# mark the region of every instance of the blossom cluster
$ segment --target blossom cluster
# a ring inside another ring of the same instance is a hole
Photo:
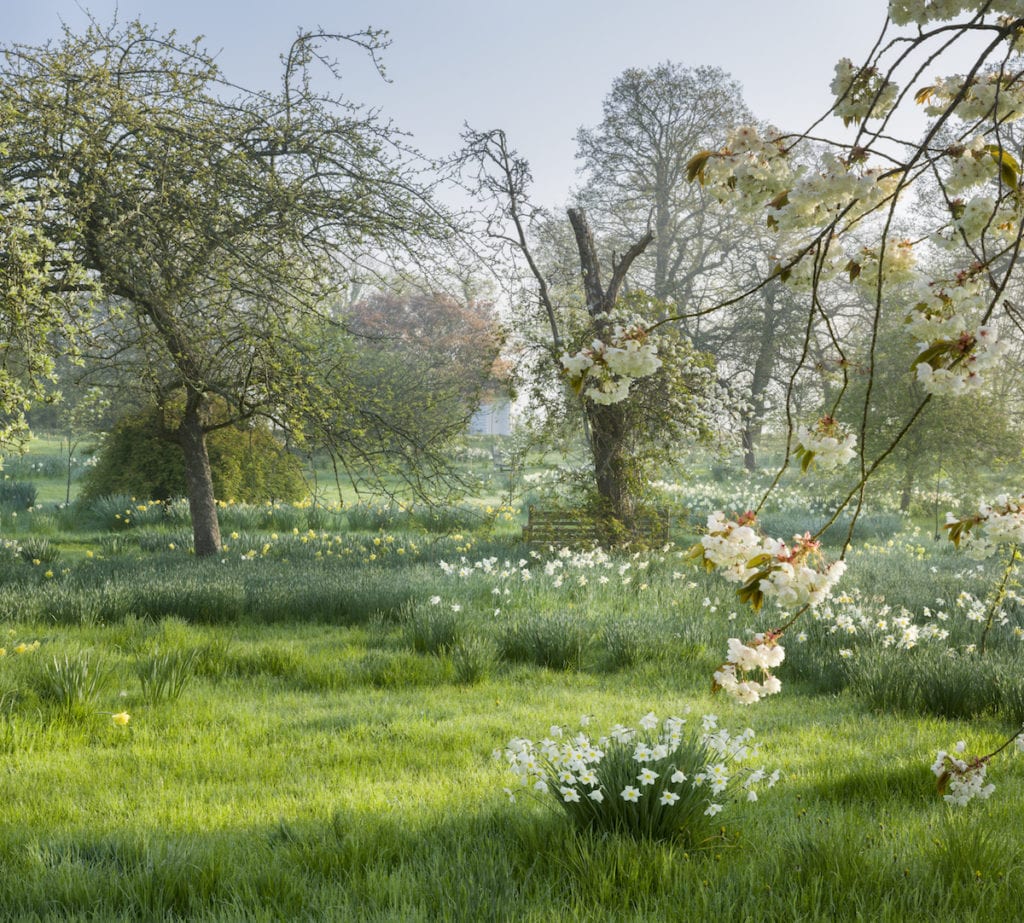
[[[708,516],[706,536],[689,553],[709,570],[719,569],[728,581],[742,584],[737,595],[757,611],[767,597],[783,608],[794,610],[817,606],[828,599],[834,586],[845,570],[845,561],[824,563],[818,544],[809,534],[794,536],[793,547],[778,539],[763,537],[754,529],[755,516],[749,512],[735,520],[727,520],[720,510]],[[781,682],[768,671],[782,663],[785,653],[778,641],[779,633],[768,632],[755,636],[751,644],[744,644],[737,638],[730,638],[726,661],[713,677],[715,686],[746,705],[781,691]],[[750,676],[755,670],[760,673],[759,680]]]
[[[834,114],[849,124],[871,118],[882,118],[891,112],[897,100],[899,88],[892,82],[884,79],[875,68],[857,68],[849,58],[843,58],[835,65],[835,75],[830,88],[837,101],[833,109]]]
[[[754,528],[755,516],[751,513],[744,513],[735,520],[727,520],[722,511],[714,511],[707,518],[707,533],[702,537],[699,548],[694,549],[708,570],[717,569],[728,581],[744,584],[758,571],[748,563],[762,552],[762,535]]]
[[[980,388],[985,380],[984,373],[993,368],[1006,351],[1006,343],[999,340],[994,328],[982,324],[973,331],[964,330],[954,339],[942,339],[928,344],[918,357],[915,366],[917,380],[928,394],[956,396]]]
[[[956,115],[967,122],[985,119],[993,119],[1003,123],[1024,117],[1024,85],[1017,76],[995,73],[972,79],[968,84],[960,75],[940,79],[926,90],[928,102],[925,107],[925,113],[930,116],[942,115],[951,105]]]
[[[748,645],[736,638],[729,638],[727,662],[713,676],[715,689],[724,691],[743,704],[753,704],[765,696],[778,693],[781,689],[781,682],[768,671],[782,663],[785,655],[784,649],[776,643],[776,638],[770,633],[754,635],[752,644]],[[759,670],[761,677],[760,682],[747,675]]]
[[[582,718],[580,731],[570,735],[556,724],[540,742],[517,736],[493,755],[504,762],[517,779],[519,789],[550,795],[581,825],[614,828],[657,835],[672,835],[701,819],[719,814],[732,791],[750,802],[758,800],[758,786],[771,787],[778,781],[779,771],[769,773],[762,768],[739,770],[740,765],[759,756],[751,728],[734,735],[717,725],[717,716],[704,715],[699,729],[687,729],[687,718],[674,716],[661,720],[651,711],[639,720],[639,729],[615,724],[608,734],[594,739],[588,732],[589,716]],[[505,789],[512,801],[516,797],[514,789]]]
[[[742,584],[738,594],[743,601],[751,604],[755,610],[760,608],[765,598],[772,598],[781,608],[794,610],[821,604],[830,596],[832,589],[845,571],[845,561],[825,562],[820,552],[820,545],[808,534],[793,537],[792,547],[780,539],[760,536],[753,528],[755,517],[748,512],[734,521],[726,519],[721,511],[714,511],[707,518],[707,533],[690,553],[709,570],[719,569],[727,580]]]
[[[953,146],[946,151],[949,171],[945,181],[945,188],[948,195],[957,196],[973,188],[990,182],[997,176],[1000,153],[981,133],[964,142]]]
[[[978,0],[889,0],[889,16],[896,25],[914,24],[923,25],[934,21],[938,22],[951,20],[963,12],[976,13],[984,8],[989,12],[1017,17],[1024,16],[1024,2],[1020,0],[992,0],[985,2]]]
[[[917,259],[912,242],[903,238],[887,237],[883,248],[864,245],[856,247],[850,254],[844,268],[851,281],[856,283],[863,295],[873,301],[877,297],[880,274],[883,282],[890,285],[899,285],[913,282],[916,277]]]
[[[982,557],[992,554],[999,545],[1024,545],[1024,495],[1015,496],[1005,493],[996,497],[991,504],[984,501],[980,502],[977,513],[968,517],[958,518],[947,512],[945,527],[950,539],[958,548],[962,543],[975,554]]]
[[[939,791],[947,803],[958,806],[964,806],[973,799],[985,800],[992,794],[995,788],[994,784],[986,783],[987,761],[983,758],[974,757],[969,760],[962,759],[962,755],[966,748],[966,743],[961,740],[956,744],[953,754],[940,750],[931,768],[938,780]]]
[[[856,454],[857,437],[845,425],[826,415],[816,422],[813,427],[801,426],[796,431],[797,444],[795,454],[805,472],[813,464],[824,472],[846,465]]]
[[[723,150],[703,152],[690,160],[689,172],[693,178],[699,179],[720,202],[729,204],[741,214],[753,217],[764,215],[770,227],[780,232],[809,230],[826,226],[840,216],[851,221],[873,210],[897,193],[899,178],[891,171],[864,166],[858,158],[845,158],[828,151],[822,153],[817,168],[794,162],[783,139],[771,136],[763,138],[753,126],[743,126],[732,132]],[[785,277],[796,272],[797,256],[780,262],[786,267]],[[837,274],[843,265],[837,261],[830,269]]]
[[[567,352],[561,356],[561,364],[574,389],[596,403],[603,404],[619,403],[627,398],[633,380],[651,375],[663,364],[657,355],[657,345],[641,323],[615,324],[607,343],[598,339],[572,356]]]

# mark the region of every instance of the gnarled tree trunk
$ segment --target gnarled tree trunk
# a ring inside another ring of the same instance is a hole
[[[584,398],[584,407],[587,419],[597,492],[609,516],[630,532],[635,526],[635,499],[632,492],[632,467],[626,442],[628,417],[626,408],[621,404],[602,405]],[[629,249],[618,263],[613,260],[611,281],[606,289],[601,285],[599,264],[592,235],[582,209],[568,209],[568,216],[575,235],[589,314],[594,320],[597,337],[604,340],[612,325],[608,318],[614,307],[629,267],[654,238],[650,231]],[[616,531],[613,521],[609,533]]]

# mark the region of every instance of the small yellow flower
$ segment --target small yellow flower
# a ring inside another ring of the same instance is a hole
[[[176,549],[176,544],[173,542],[169,543],[168,544],[168,549],[172,551]]]
[[[94,557],[94,555],[93,551],[89,550],[88,549],[85,553],[85,557],[90,559]]]
[[[54,572],[49,569],[44,573],[44,577],[47,579],[52,579],[54,576]]]
[[[7,650],[6,652],[6,648],[0,647],[0,657],[6,656]]]
[[[118,726],[127,726],[131,718],[130,714],[126,712],[112,714],[112,722]]]
[[[29,646],[23,642],[14,647],[14,652],[17,654],[23,654],[29,650]]]

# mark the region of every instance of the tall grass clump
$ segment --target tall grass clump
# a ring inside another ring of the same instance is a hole
[[[425,531],[438,534],[447,534],[455,532],[470,532],[480,527],[484,521],[481,511],[469,505],[430,505],[415,508],[412,512],[411,520]]]
[[[326,506],[320,503],[314,503],[305,508],[305,522],[306,528],[319,532],[342,532],[347,523],[344,511],[340,507]]]
[[[122,531],[135,527],[160,525],[166,521],[167,511],[165,505],[158,501],[141,501],[126,495],[113,495],[100,497],[86,501],[79,500],[76,504],[75,519],[86,528],[108,531]]]
[[[161,653],[158,648],[151,656],[137,662],[135,672],[141,684],[143,700],[148,704],[157,704],[164,701],[177,701],[196,672],[196,666],[200,658],[199,650],[172,650]]]
[[[46,665],[40,678],[40,693],[43,698],[51,700],[64,712],[70,714],[81,712],[93,706],[102,692],[106,677],[106,671],[100,658],[89,652],[81,652],[74,655],[66,654],[62,657],[54,656]]]
[[[541,613],[518,616],[512,619],[500,630],[497,643],[501,659],[512,662],[525,662],[560,670],[581,670],[591,637],[591,628],[580,615],[574,612],[564,612],[552,615]]]
[[[603,627],[600,635],[605,658],[605,667],[610,670],[628,669],[654,657],[659,647],[659,627],[648,619],[632,617],[610,619]]]
[[[439,600],[436,604],[429,604],[410,605],[404,608],[400,615],[406,637],[413,650],[419,653],[442,654],[450,651],[461,641],[464,631],[464,619],[461,613],[461,609],[441,604]]]
[[[999,681],[1004,666],[994,662],[992,658],[967,655],[949,657],[927,652],[932,655],[919,658],[916,667],[920,709],[924,713],[953,720],[961,720],[994,713],[999,709],[1002,697]]]
[[[383,504],[378,504],[366,502],[360,502],[348,506],[345,510],[348,528],[353,531],[392,531],[408,521],[409,516],[397,503]]]
[[[472,634],[464,637],[451,648],[450,654],[455,681],[463,685],[472,685],[482,682],[491,676],[497,661],[497,652],[494,642],[489,638],[480,635]]]
[[[23,538],[20,545],[20,556],[26,562],[34,564],[52,564],[59,560],[62,552],[48,538],[35,536]]]

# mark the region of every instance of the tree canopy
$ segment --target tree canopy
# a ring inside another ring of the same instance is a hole
[[[91,332],[94,355],[133,369],[134,379],[160,402],[183,392],[184,406],[176,436],[183,452],[197,554],[212,554],[221,546],[205,438],[207,431],[261,414],[283,423],[332,417],[333,390],[314,373],[318,337],[333,321],[327,308],[349,279],[386,261],[396,267],[453,230],[410,164],[394,130],[350,102],[318,92],[311,72],[318,63],[336,75],[339,65],[324,53],[328,42],[376,55],[382,38],[372,30],[348,35],[300,34],[283,59],[282,85],[277,92],[250,91],[228,82],[198,41],[186,42],[138,22],[90,28],[41,47],[8,46],[0,70],[0,219],[6,232],[0,269],[5,275],[3,316],[17,349],[3,351],[8,368],[17,363],[19,384],[5,398],[10,413],[48,370],[47,331],[68,328],[87,297],[102,296],[108,309]]]

